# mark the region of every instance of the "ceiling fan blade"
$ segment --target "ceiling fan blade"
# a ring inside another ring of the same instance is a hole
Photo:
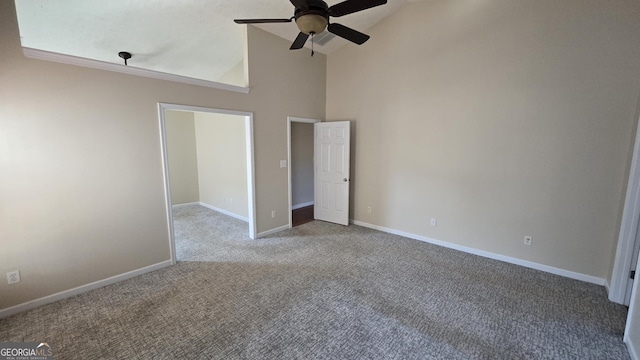
[[[307,10],[309,9],[309,6],[306,0],[290,0],[293,5],[294,5],[296,9],[300,9]]]
[[[330,7],[328,10],[329,15],[334,17],[338,17],[353,13],[374,7],[382,5],[387,3],[387,0],[347,0]]]
[[[238,24],[250,24],[269,23],[285,23],[292,22],[292,18],[287,18],[289,19],[235,19],[234,22]]]
[[[332,23],[328,25],[328,31],[345,39],[355,43],[361,45],[371,37],[367,35],[345,26],[337,23]]]
[[[306,42],[309,36],[310,35],[300,32],[292,44],[290,48],[290,50],[294,50],[302,48]]]

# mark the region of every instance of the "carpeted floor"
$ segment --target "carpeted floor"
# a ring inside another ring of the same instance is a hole
[[[627,308],[608,302],[604,287],[581,282],[355,226],[346,227],[314,221],[257,241],[247,240],[246,224],[227,217],[227,222],[216,220],[217,214],[205,208],[193,207],[176,210],[176,233],[188,242],[177,243],[179,258],[186,260],[174,266],[0,320],[0,341],[52,341],[58,359],[407,359],[629,359],[622,340]],[[198,230],[187,236],[183,225],[199,224]]]

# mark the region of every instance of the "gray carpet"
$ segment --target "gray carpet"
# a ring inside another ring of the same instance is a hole
[[[212,220],[220,216],[207,208],[193,207],[176,210],[176,230],[185,241],[178,241],[179,257],[184,260],[177,265],[26,312],[0,321],[0,341],[52,341],[59,359],[385,359],[629,359],[623,340],[626,307],[607,302],[605,288],[355,226],[346,227],[315,221],[258,241],[247,240],[246,224],[225,216],[226,221]],[[199,223],[198,229],[190,234],[183,228]]]

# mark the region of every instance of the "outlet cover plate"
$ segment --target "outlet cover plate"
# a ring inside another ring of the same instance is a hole
[[[17,270],[13,271],[7,272],[7,280],[8,284],[12,284],[19,283],[20,281],[20,275],[19,270]]]

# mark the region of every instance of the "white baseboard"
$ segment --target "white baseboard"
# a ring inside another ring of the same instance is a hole
[[[311,202],[299,203],[301,204],[292,205],[292,210],[294,210],[305,207],[314,205],[314,201],[309,201]]]
[[[178,208],[187,206],[198,205],[201,203],[197,202],[191,202],[189,203],[185,203],[172,205],[172,208]]]
[[[610,286],[609,282],[605,279],[604,280],[604,284],[603,284],[606,290],[607,294],[607,296],[610,292]]]
[[[245,222],[248,222],[248,218],[242,216],[223,209],[214,206],[206,203],[200,202],[199,201],[199,205],[221,213],[228,216],[241,220]]]
[[[489,252],[426,237],[376,225],[371,224],[356,220],[350,220],[353,224],[405,237],[464,252],[484,257],[518,265],[558,275],[599,285],[605,285],[605,279],[589,275],[566,270],[542,264]]]
[[[257,238],[263,237],[268,235],[282,231],[290,228],[289,224],[282,226],[265,231],[257,234]]]
[[[30,301],[3,309],[0,309],[0,319],[28,310],[80,294],[131,278],[169,266],[172,264],[171,260],[167,260],[162,262],[151,265],[138,269],[87,284]]]

